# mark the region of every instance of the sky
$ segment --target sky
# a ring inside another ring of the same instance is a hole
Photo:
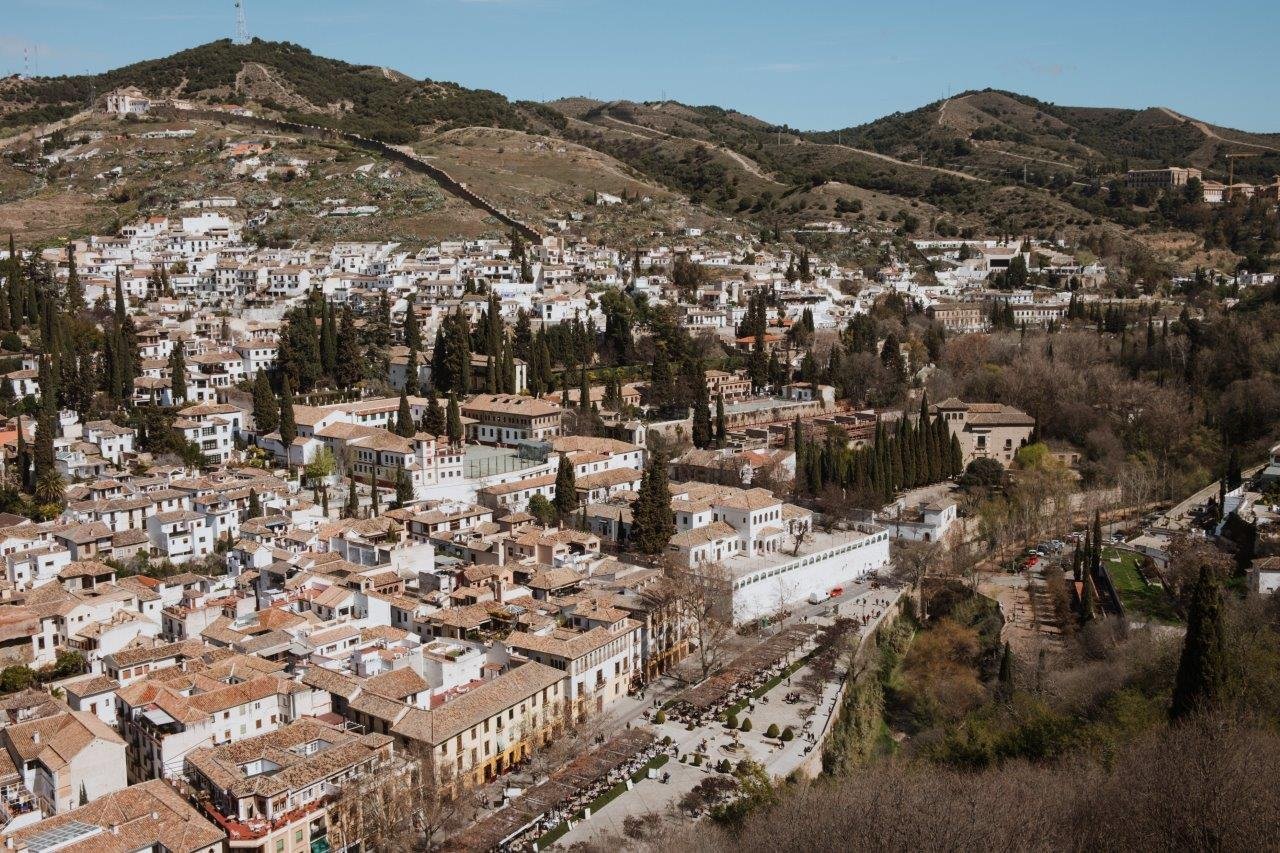
[[[1280,3],[1275,0],[1107,0],[991,2],[914,2],[910,0],[310,0],[244,0],[250,35],[295,42],[318,54],[364,64],[386,65],[411,75],[495,90],[515,99],[547,100],[576,95],[641,101],[665,99],[735,108],[778,124],[817,130],[856,125],[896,111],[906,111],[968,89],[1001,88],[1060,104],[1128,107],[1165,106],[1214,124],[1261,132],[1280,132],[1280,102],[1275,92],[1280,60],[1273,38],[1280,27]],[[42,75],[105,70],[235,34],[234,0],[5,0],[0,39],[0,74],[24,72],[24,50]]]

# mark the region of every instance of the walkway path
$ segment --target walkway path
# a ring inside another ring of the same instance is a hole
[[[717,774],[713,766],[724,758],[735,764],[745,758],[761,763],[773,778],[784,778],[799,768],[810,756],[806,749],[811,747],[803,730],[808,718],[811,733],[823,733],[835,711],[844,673],[825,685],[820,699],[790,704],[783,699],[809,670],[804,666],[738,714],[739,720],[751,718],[752,732],[730,732],[719,722],[688,730],[685,724],[670,720],[660,725],[651,724],[658,737],[670,736],[680,755],[691,755],[704,747],[707,758],[700,767],[672,759],[662,770],[670,772],[669,783],[645,779],[603,807],[597,814],[577,825],[556,843],[556,848],[567,849],[580,842],[599,842],[610,836],[621,837],[626,818],[662,815],[677,807],[681,798],[708,777]],[[871,590],[864,584],[861,589],[848,591],[839,599],[808,607],[811,611],[828,613],[835,607],[840,616],[859,619],[865,614],[871,619],[860,635],[870,635],[890,608],[877,601],[896,601],[898,590]],[[789,743],[764,737],[770,724],[793,728],[797,736]],[[828,615],[810,615],[810,622],[828,625],[835,621]]]

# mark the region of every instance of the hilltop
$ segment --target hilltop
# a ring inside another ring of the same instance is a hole
[[[621,240],[675,224],[717,225],[730,234],[755,230],[774,235],[810,222],[842,219],[869,229],[916,235],[990,232],[1043,234],[1088,241],[1102,252],[1152,254],[1167,264],[1230,263],[1243,256],[1264,257],[1275,250],[1262,225],[1207,211],[1154,211],[1148,199],[1114,195],[1108,187],[1124,169],[1176,164],[1200,167],[1208,179],[1225,180],[1229,153],[1254,155],[1236,160],[1236,179],[1265,181],[1280,172],[1280,134],[1256,134],[1215,126],[1164,107],[1133,109],[1059,106],[1014,93],[993,90],[973,91],[858,126],[835,130],[802,131],[719,106],[566,98],[543,104],[509,99],[498,93],[435,80],[417,80],[389,68],[331,60],[284,41],[239,45],[223,40],[99,74],[0,82],[0,127],[13,131],[58,119],[80,120],[86,109],[116,87],[135,86],[152,97],[247,106],[259,115],[334,127],[412,148],[527,222],[566,218],[601,192],[625,198],[628,215],[601,213],[586,225]],[[0,201],[14,202],[17,182],[0,175]]]

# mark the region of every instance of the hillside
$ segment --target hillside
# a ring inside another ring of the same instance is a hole
[[[0,87],[0,127],[57,120],[84,108],[100,95],[121,86],[132,85],[151,95],[244,104],[255,103],[277,112],[397,142],[410,142],[419,126],[480,126],[523,127],[527,123],[519,107],[497,93],[466,88],[453,83],[414,79],[382,67],[356,65],[315,55],[298,45],[256,40],[242,46],[223,39],[159,59],[144,61],[99,74],[9,81]]]
[[[1280,171],[1280,134],[1255,134],[1214,126],[1163,107],[1136,109],[1059,106],[1017,94],[993,90],[974,91],[839,131],[800,131],[722,107],[567,98],[543,104],[510,101],[502,95],[446,82],[416,80],[385,67],[353,64],[321,57],[291,43],[257,41],[241,46],[225,40],[95,75],[0,81],[0,129],[12,131],[69,116],[82,123],[87,109],[115,87],[134,85],[153,97],[246,105],[261,115],[330,126],[411,147],[524,221],[538,223],[583,213],[596,192],[625,197],[619,208],[590,210],[580,227],[592,235],[618,240],[691,223],[736,234],[755,229],[774,234],[817,220],[843,219],[865,229],[913,234],[1032,232],[1091,242],[1119,255],[1154,254],[1159,262],[1185,267],[1206,261],[1215,250],[1229,263],[1240,257],[1265,258],[1276,250],[1264,215],[1151,207],[1151,199],[1111,191],[1115,176],[1126,168],[1176,163],[1199,166],[1209,178],[1226,179],[1228,153],[1253,155],[1236,160],[1237,180],[1268,180]],[[0,173],[0,205],[23,194],[19,176]]]
[[[1237,162],[1237,174],[1264,180],[1280,171],[1280,136],[1215,127],[1163,107],[1134,109],[1059,106],[1010,92],[984,90],[968,92],[906,112],[891,115],[866,124],[834,131],[806,134],[811,139],[828,143],[839,140],[905,159],[923,158],[924,162],[961,168],[986,177],[1020,176],[1025,162],[1035,171],[1062,170],[1072,173],[1100,174],[1115,170],[1176,164],[1202,167],[1210,177],[1227,178],[1226,153],[1256,152],[1266,156]]]

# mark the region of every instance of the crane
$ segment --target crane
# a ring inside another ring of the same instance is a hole
[[[1236,158],[1244,158],[1261,156],[1263,152],[1242,152],[1224,155],[1229,165],[1229,170],[1228,181],[1226,189],[1226,196],[1225,201],[1229,203],[1231,200],[1234,188],[1234,162]]]

